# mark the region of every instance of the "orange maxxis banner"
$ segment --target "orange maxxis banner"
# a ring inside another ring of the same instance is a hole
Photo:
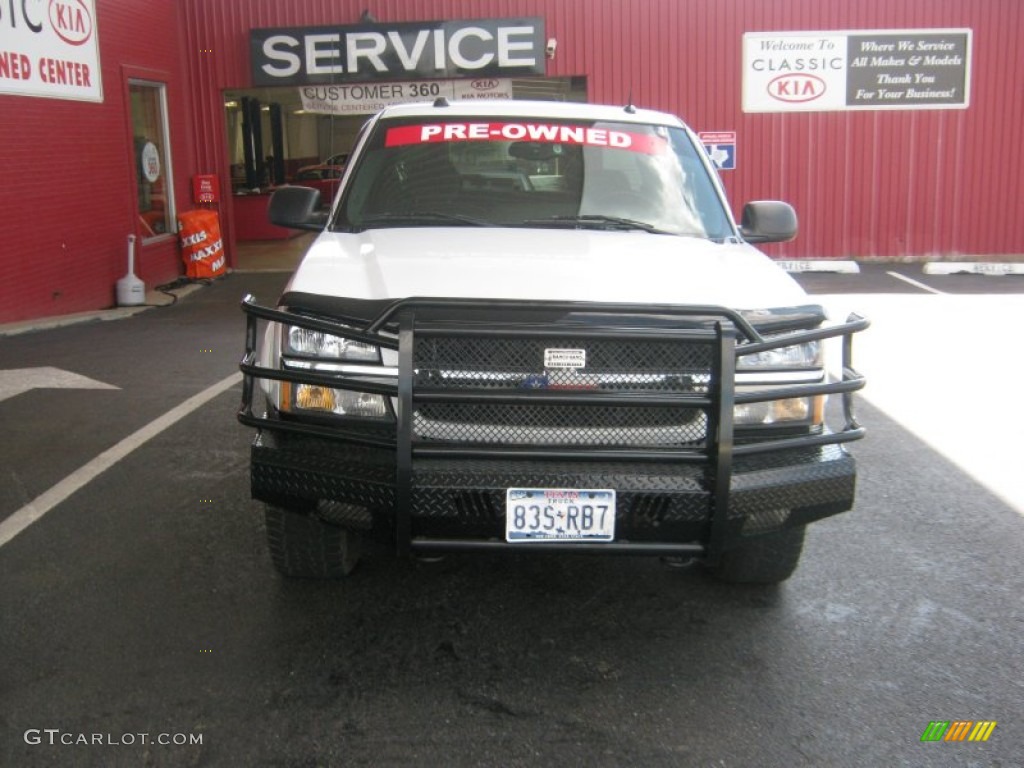
[[[226,270],[225,256],[218,215],[215,211],[201,209],[181,213],[178,218],[179,240],[187,277],[192,279],[220,277]]]

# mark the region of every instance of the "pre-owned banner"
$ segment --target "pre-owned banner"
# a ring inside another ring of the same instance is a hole
[[[250,47],[253,83],[260,86],[274,86],[352,83],[389,80],[493,77],[545,74],[544,21],[540,17],[362,24],[357,26],[326,26],[299,28],[263,28],[250,30]]]
[[[16,2],[12,1],[0,5],[0,94],[7,94],[102,102],[103,96],[94,0]]]
[[[972,34],[971,29],[920,29],[819,32],[746,33],[743,39],[743,111],[750,112],[944,109],[963,109],[969,106],[970,69]]]

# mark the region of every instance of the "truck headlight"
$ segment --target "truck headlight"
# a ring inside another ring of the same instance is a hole
[[[296,326],[284,326],[281,336],[282,362],[284,368],[317,372],[331,372],[352,376],[375,376],[384,370],[375,366],[381,363],[381,347],[334,334]],[[381,420],[392,420],[388,399],[383,395],[326,386],[285,381],[281,383],[278,404],[280,410],[295,414],[328,415]]]
[[[777,369],[818,368],[822,366],[823,348],[822,344],[816,340],[804,343],[783,347],[765,350],[754,354],[742,355],[737,359],[737,371],[759,371]]]
[[[337,389],[315,385],[303,384],[296,384],[285,382],[282,386],[282,402],[284,410],[294,413],[304,412],[373,419],[391,419],[386,397],[377,394]]]
[[[812,341],[739,356],[737,360],[737,392],[756,390],[769,390],[772,385],[784,386],[803,383],[817,383],[824,380],[823,357],[823,345],[817,341]],[[740,404],[734,407],[734,425],[741,426],[801,424],[818,425],[823,423],[825,396],[813,396]]]
[[[283,345],[285,354],[333,360],[344,360],[356,362],[380,362],[380,348],[374,345],[315,330],[294,326],[288,326],[285,331]]]
[[[821,424],[823,417],[825,396],[820,396],[800,398],[793,398],[735,405],[734,410],[734,424],[738,426],[791,424],[796,423]]]

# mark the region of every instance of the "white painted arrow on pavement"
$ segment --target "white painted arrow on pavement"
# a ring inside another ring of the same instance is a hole
[[[32,368],[0,370],[0,402],[30,390],[39,388],[52,389],[96,389],[117,390],[119,387],[101,382],[78,374],[53,367],[38,367]]]

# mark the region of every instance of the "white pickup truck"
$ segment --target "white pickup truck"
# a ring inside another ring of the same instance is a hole
[[[751,244],[792,239],[798,228],[792,207],[772,200],[748,203],[737,227],[709,159],[692,131],[672,115],[628,107],[513,101],[454,103],[439,101],[387,108],[370,119],[358,137],[329,214],[321,212],[318,191],[283,187],[271,198],[270,219],[281,226],[320,231],[274,308],[243,301],[248,322],[240,421],[259,430],[251,451],[252,496],[265,503],[269,549],[276,567],[288,576],[338,578],[352,571],[366,536],[391,543],[400,555],[499,550],[611,554],[652,554],[677,562],[699,561],[726,581],[773,583],[786,579],[798,564],[807,523],[852,508],[856,467],[843,445],[864,435],[853,414],[851,394],[865,383],[851,363],[852,334],[868,326],[858,315],[833,326],[791,278]],[[831,381],[824,367],[824,340],[842,336],[842,376]],[[828,394],[842,395],[841,425],[825,424]]]

